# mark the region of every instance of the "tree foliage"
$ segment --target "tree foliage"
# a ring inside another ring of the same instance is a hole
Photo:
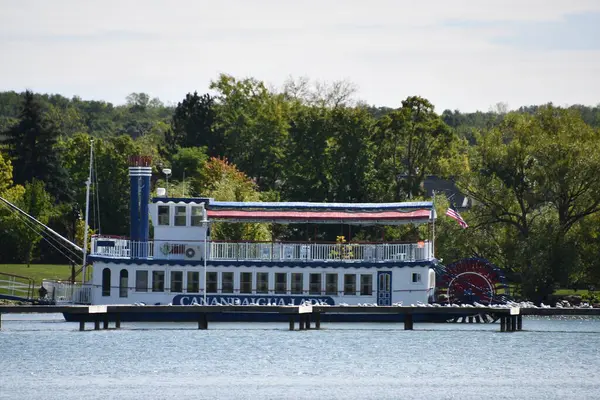
[[[485,112],[465,113],[449,109],[438,115],[429,100],[413,95],[390,107],[365,105],[354,99],[356,86],[346,81],[321,83],[302,78],[289,80],[281,90],[273,90],[260,80],[220,75],[209,85],[210,94],[189,93],[173,108],[146,93],[131,93],[121,105],[46,94],[0,92],[0,140],[0,194],[31,209],[43,210],[49,195],[55,200],[52,213],[39,212],[56,230],[72,235],[72,209],[83,210],[91,139],[95,139],[95,174],[92,180],[92,205],[89,219],[95,232],[128,235],[129,201],[128,156],[140,154],[153,156],[153,187],[166,185],[163,168],[170,167],[169,193],[236,201],[327,201],[348,202],[426,200],[425,181],[428,176],[452,179],[472,203],[469,210],[460,210],[471,226],[465,230],[443,215],[452,198],[437,194],[436,253],[446,263],[474,255],[488,259],[506,270],[511,280],[520,284],[524,296],[540,301],[556,287],[585,282],[600,284],[599,243],[600,187],[600,108],[577,105],[567,108],[546,105],[522,107],[512,112],[502,103]],[[301,224],[270,226],[254,224],[214,224],[213,237],[223,239],[305,239],[309,236],[332,241],[346,230],[337,226],[320,227],[318,232]],[[19,262],[39,254],[49,260],[46,246],[24,247],[31,239],[6,210],[0,207],[0,259]],[[383,229],[352,227],[352,237],[367,240],[419,240],[429,235],[425,227],[402,226]],[[68,171],[68,179],[59,169]]]

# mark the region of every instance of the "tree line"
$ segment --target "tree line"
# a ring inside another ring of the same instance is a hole
[[[409,95],[395,107],[373,107],[355,100],[351,83],[315,84],[305,79],[291,80],[277,90],[256,79],[221,75],[211,82],[206,93],[189,93],[176,105],[166,105],[144,93],[131,93],[124,105],[44,94],[0,92],[0,194],[53,228],[82,244],[83,230],[82,216],[88,172],[90,140],[94,140],[93,198],[89,219],[94,233],[128,235],[129,199],[128,156],[139,154],[153,156],[153,187],[166,186],[164,168],[173,170],[168,182],[170,195],[207,196],[220,200],[362,202],[409,201],[426,199],[424,180],[431,175],[450,180],[473,201],[471,207],[460,211],[471,227],[463,229],[443,214],[450,203],[447,192],[437,193],[436,254],[445,263],[472,256],[485,257],[508,272],[525,297],[541,301],[557,288],[600,283],[600,266],[600,108],[580,106],[561,108],[550,104],[520,108],[510,112],[501,104],[488,112],[466,113],[446,110],[439,114],[427,99]],[[0,262],[63,262],[73,254],[60,252],[7,210],[0,207]],[[253,224],[220,224],[213,232],[214,237],[232,239],[333,240],[342,233],[349,237],[344,227],[272,226]],[[352,227],[351,240],[415,240],[428,238],[428,227]]]

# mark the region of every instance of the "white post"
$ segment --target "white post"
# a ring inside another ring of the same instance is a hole
[[[433,197],[432,218],[432,234],[431,253],[431,257],[435,259],[435,221],[436,217],[435,198],[435,189],[433,192]]]
[[[205,230],[204,235],[205,233],[204,242],[204,305],[207,305],[207,239],[208,227],[208,223],[205,219]]]
[[[93,138],[90,141],[90,153],[89,174],[88,178],[86,182],[86,203],[85,218],[84,235],[84,239],[82,247],[83,251],[82,281],[82,285],[86,284],[85,283],[86,272],[87,258],[86,260],[87,252],[88,223],[89,221],[89,200],[91,180],[92,176],[93,148]]]
[[[207,253],[208,255],[207,248],[207,238],[209,223],[208,224],[207,212],[205,208],[204,207],[202,211],[203,213],[203,224],[205,228],[204,237],[204,293],[204,305],[207,305]]]

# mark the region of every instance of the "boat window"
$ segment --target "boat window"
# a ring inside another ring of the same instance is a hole
[[[128,297],[128,272],[126,269],[122,269],[120,272],[119,287],[119,297],[123,298]]]
[[[148,290],[148,271],[140,270],[136,272],[136,291],[139,292],[147,292]]]
[[[241,273],[240,282],[240,293],[252,293],[252,273],[250,272],[243,272]]]
[[[326,294],[329,295],[338,295],[338,274],[326,274]]]
[[[261,272],[257,273],[257,288],[256,292],[259,293],[268,293],[268,273],[264,272]]]
[[[224,293],[233,293],[234,282],[233,281],[233,272],[223,272],[222,275],[222,287],[221,292]]]
[[[360,295],[372,296],[372,291],[373,277],[371,274],[361,274],[361,286]]]
[[[102,296],[110,296],[111,286],[111,272],[109,268],[104,268],[102,272]]]
[[[199,272],[195,272],[189,271],[187,273],[187,292],[190,293],[198,293],[199,291]]]
[[[170,289],[171,287],[171,292],[177,293],[181,293],[183,290],[183,272],[181,271],[171,271],[170,276],[171,274],[171,282]]]
[[[200,226],[202,225],[203,217],[203,207],[201,206],[192,206],[191,211],[191,225],[194,226]]]
[[[356,275],[354,274],[345,274],[344,277],[344,295],[356,295]]]
[[[275,273],[275,293],[278,294],[286,294],[287,290],[287,273]]]
[[[164,287],[165,271],[152,271],[152,291],[155,292],[164,292]]]
[[[186,226],[186,211],[187,207],[185,206],[176,206],[175,208],[175,212],[174,225],[177,226]]]
[[[292,273],[291,276],[292,280],[291,285],[291,293],[294,294],[302,294],[303,292],[303,274],[301,273]]]
[[[321,274],[319,273],[311,273],[309,279],[309,294],[313,294],[320,295],[321,293]]]
[[[421,281],[421,274],[419,273],[412,273],[412,283],[420,283]]]
[[[207,280],[206,284],[207,292],[210,293],[217,293],[217,281],[218,283],[217,276],[217,272],[208,272],[207,275]]]
[[[168,225],[170,224],[170,220],[169,215],[170,217],[170,211],[169,213],[170,207],[168,206],[158,206],[158,225]]]

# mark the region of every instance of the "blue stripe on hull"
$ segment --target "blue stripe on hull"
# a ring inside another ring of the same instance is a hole
[[[214,313],[207,314],[208,321],[219,322],[289,322],[289,315],[274,313],[249,313]],[[122,322],[194,322],[198,321],[198,315],[191,313],[154,313],[141,311],[138,313],[125,313],[119,315]],[[404,315],[400,314],[337,314],[333,313],[329,314],[321,314],[321,322],[404,322]],[[450,319],[463,316],[461,313],[454,314],[435,315],[427,314],[413,314],[413,322],[445,322]],[[67,313],[63,313],[64,317],[67,322],[92,321],[89,315]],[[114,321],[114,314],[109,314],[109,321]],[[312,319],[314,324],[314,316]]]

